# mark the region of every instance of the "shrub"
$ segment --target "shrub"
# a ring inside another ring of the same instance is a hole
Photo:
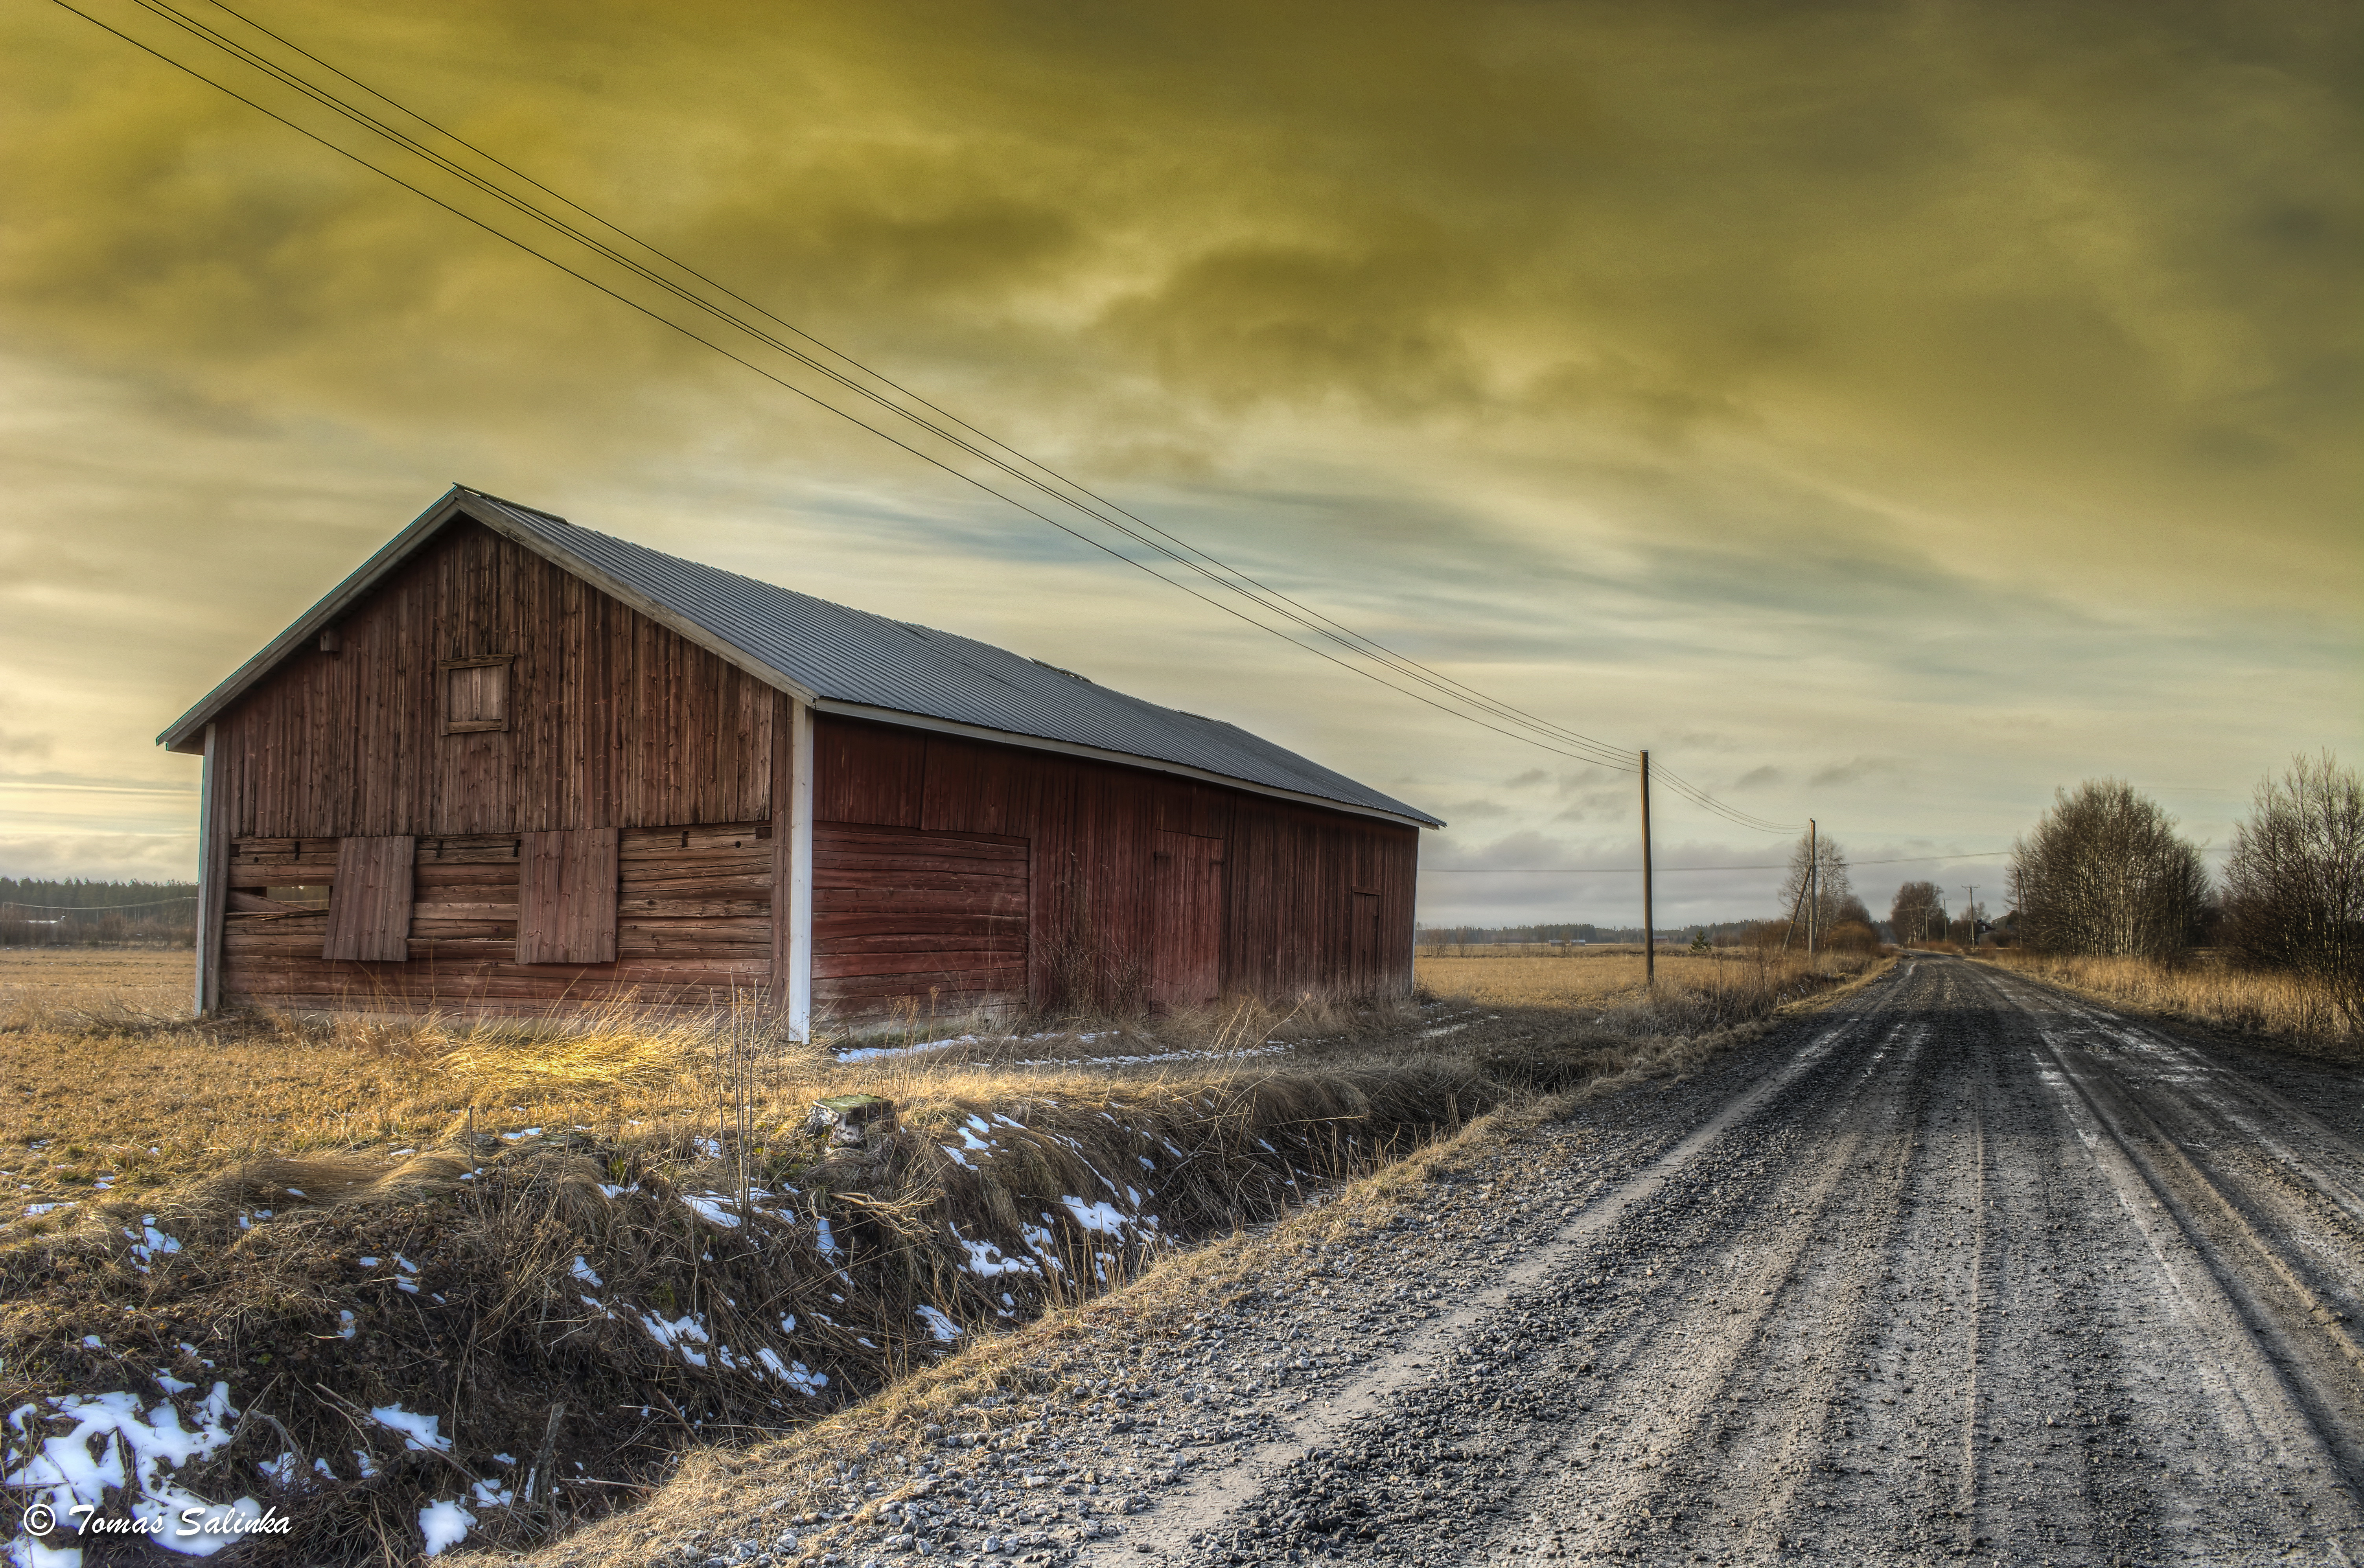
[[[2254,966],[2294,971],[2323,982],[2350,1024],[2364,1017],[2364,781],[2327,753],[2312,762],[2299,757],[2283,777],[2260,782],[2250,818],[2236,828],[2226,872],[2222,940],[2236,959]]]
[[[2057,790],[2055,803],[2026,837],[2015,841],[2011,870],[2022,940],[2038,951],[2170,958],[2190,947],[2202,919],[2210,886],[2198,851],[2174,833],[2175,818],[2123,781],[2086,781],[2073,793]]]

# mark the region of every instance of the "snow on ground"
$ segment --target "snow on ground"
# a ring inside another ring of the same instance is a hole
[[[182,1425],[183,1412],[170,1398],[143,1410],[131,1392],[56,1396],[15,1408],[5,1419],[20,1462],[5,1473],[5,1483],[28,1504],[41,1503],[63,1519],[76,1506],[103,1507],[109,1489],[125,1496],[127,1510],[135,1518],[153,1520],[149,1539],[159,1547],[185,1555],[210,1555],[240,1539],[235,1521],[259,1518],[263,1509],[251,1496],[226,1504],[212,1504],[174,1485],[165,1473],[209,1457],[230,1440],[239,1411],[229,1404],[228,1384],[219,1382],[189,1414],[195,1429]],[[44,1548],[20,1536],[10,1551],[17,1561],[47,1568],[80,1568],[81,1551]],[[45,1422],[72,1421],[72,1431],[43,1435]]]
[[[370,1415],[383,1426],[404,1435],[406,1450],[450,1454],[452,1447],[452,1439],[438,1434],[439,1417],[407,1411],[396,1404],[371,1408]]]

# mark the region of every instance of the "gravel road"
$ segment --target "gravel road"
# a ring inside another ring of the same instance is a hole
[[[843,1469],[844,1510],[806,1515],[802,1552],[751,1539],[711,1561],[1100,1563],[1639,1562],[2351,1562],[2364,1556],[2364,1074],[2140,1025],[1980,963],[1916,956],[1847,998],[1730,1055],[1692,1082],[1610,1095],[1448,1171],[1405,1208],[1334,1230],[1327,1245],[1278,1253],[1264,1276],[1213,1278],[1183,1320],[1113,1326],[1044,1353],[1041,1396],[990,1445],[949,1430],[917,1465]]]
[[[1013,1513],[995,1555],[1119,1562],[1640,1560],[1645,1562],[2347,1562],[2364,1554],[2364,1078],[2350,1071],[2184,1040],[1967,961],[1919,957],[1834,1007],[1750,1047],[1689,1085],[1608,1099],[1531,1135],[1385,1231],[1332,1246],[1308,1272],[1208,1312],[1186,1344],[1110,1341],[1059,1369],[1083,1394],[1048,1407],[1032,1452],[983,1462],[1031,1473],[1041,1503]],[[927,1484],[907,1541],[973,1557],[961,1518],[1018,1485],[963,1455]]]

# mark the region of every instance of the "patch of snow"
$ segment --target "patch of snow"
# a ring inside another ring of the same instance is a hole
[[[424,1543],[424,1554],[432,1557],[461,1542],[477,1521],[455,1500],[437,1500],[421,1508],[418,1517]]]
[[[1071,1195],[1062,1195],[1058,1201],[1065,1207],[1077,1224],[1087,1231],[1110,1235],[1121,1235],[1126,1224],[1126,1218],[1115,1207],[1104,1201],[1087,1203],[1082,1198]]]
[[[585,1257],[578,1255],[573,1261],[571,1271],[574,1278],[596,1288],[603,1286],[604,1281],[588,1264]]]
[[[169,1400],[160,1400],[143,1413],[136,1396],[128,1392],[50,1396],[10,1412],[6,1420],[22,1443],[23,1462],[6,1475],[6,1484],[64,1517],[77,1506],[103,1507],[109,1488],[126,1495],[125,1510],[136,1518],[155,1519],[155,1544],[186,1555],[209,1555],[240,1539],[226,1521],[261,1517],[262,1507],[251,1497],[222,1505],[210,1504],[166,1480],[162,1472],[208,1458],[230,1440],[238,1410],[229,1405],[228,1384],[217,1383],[191,1413],[195,1430],[182,1427],[182,1411]],[[72,1431],[34,1440],[39,1422],[72,1421]],[[42,1560],[11,1555],[15,1561],[79,1563],[79,1551],[52,1551]]]
[[[829,1220],[824,1217],[816,1215],[815,1219],[818,1244],[824,1256],[833,1261],[842,1254],[834,1240],[833,1234]]]
[[[84,1348],[94,1350],[101,1350],[106,1348],[103,1340],[95,1334],[84,1336],[81,1341]]]
[[[765,1347],[757,1351],[755,1359],[777,1380],[789,1385],[806,1396],[816,1396],[829,1382],[827,1375],[812,1372],[801,1362],[784,1362],[781,1357],[772,1349]]]
[[[148,1272],[147,1265],[155,1259],[182,1251],[182,1245],[178,1240],[159,1230],[155,1224],[155,1216],[144,1216],[140,1230],[124,1229],[123,1234],[133,1242],[129,1251],[141,1273]]]
[[[917,1308],[917,1313],[938,1341],[949,1343],[958,1339],[964,1331],[951,1318],[937,1307],[922,1305]]]
[[[726,1207],[733,1201],[721,1195],[710,1192],[700,1195],[681,1195],[680,1201],[708,1223],[723,1228],[736,1228],[742,1224],[742,1218]]]
[[[513,1141],[530,1137],[540,1136],[543,1131],[542,1127],[532,1127],[501,1134],[502,1140]]]
[[[339,1336],[341,1340],[350,1340],[356,1337],[357,1326],[354,1314],[349,1309],[340,1310],[339,1316],[340,1321]]]
[[[1008,1257],[995,1243],[963,1239],[954,1229],[953,1238],[968,1253],[970,1270],[980,1277],[990,1278],[1011,1273],[1039,1273],[1039,1267],[1028,1259]]]
[[[669,1321],[652,1313],[641,1313],[639,1319],[644,1328],[661,1346],[676,1351],[692,1365],[703,1368],[708,1363],[705,1353],[688,1348],[687,1340],[706,1345],[713,1343],[705,1326],[694,1315],[686,1314],[677,1319]]]
[[[195,1385],[173,1377],[161,1369],[154,1373],[154,1380],[168,1394],[176,1395],[192,1391]]]
[[[383,1426],[404,1435],[406,1450],[450,1454],[452,1447],[452,1439],[438,1434],[439,1417],[410,1412],[396,1404],[370,1409],[370,1416]]]
[[[380,1265],[381,1260],[375,1256],[362,1256],[357,1259],[358,1266],[364,1268],[374,1268]]]

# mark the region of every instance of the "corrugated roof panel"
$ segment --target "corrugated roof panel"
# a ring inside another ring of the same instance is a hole
[[[982,642],[855,609],[641,546],[478,493],[470,493],[470,506],[495,508],[512,525],[620,582],[820,697],[1160,762],[1439,826],[1435,817],[1232,725],[1162,707]]]

